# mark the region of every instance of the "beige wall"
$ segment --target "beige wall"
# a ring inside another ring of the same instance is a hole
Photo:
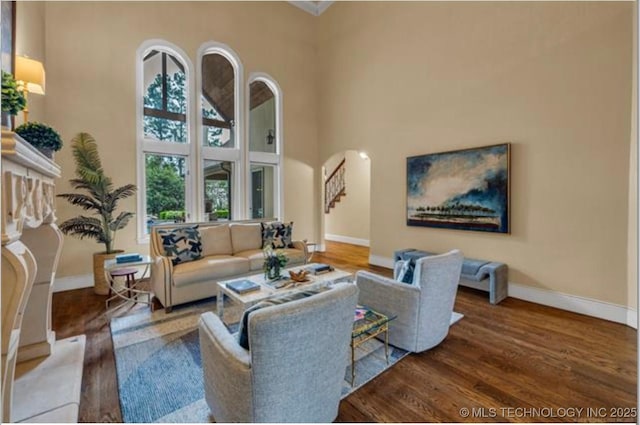
[[[97,139],[104,167],[117,185],[136,182],[135,156],[136,148],[136,51],[143,41],[157,37],[172,42],[185,51],[195,66],[197,49],[205,41],[216,41],[228,45],[239,55],[244,67],[244,82],[251,72],[266,72],[276,80],[283,90],[284,126],[284,186],[285,194],[284,219],[295,221],[294,238],[314,239],[318,236],[319,206],[313,190],[318,178],[316,112],[315,29],[316,21],[314,17],[284,2],[178,2],[101,3],[85,2],[48,2],[45,6],[46,32],[47,82],[46,109],[48,122],[60,132],[66,144],[55,160],[63,167],[63,176],[58,185],[58,193],[69,190],[68,179],[72,177],[74,168],[68,142],[79,131],[88,131]],[[90,239],[82,241],[66,236],[58,273],[60,277],[91,273],[91,254],[103,248]],[[118,234],[117,248],[147,253],[149,247],[137,245],[135,224],[131,224]],[[62,202],[58,202],[58,218],[64,220],[82,212]],[[123,209],[136,212],[136,200],[132,197],[121,204]]]
[[[325,226],[325,235],[335,235],[349,238],[353,238],[368,242],[370,237],[370,160],[361,159],[357,151],[350,150],[336,154],[325,163],[326,172],[328,177],[340,162],[345,158],[345,181],[346,195],[331,209],[329,214],[324,214]]]
[[[390,258],[395,248],[412,247],[440,251],[459,247],[467,256],[502,261],[510,266],[510,282],[626,305],[629,301],[627,273],[631,99],[632,2],[401,2],[337,2],[319,18],[319,119],[320,161],[342,150],[365,148],[371,158],[371,255]],[[500,143],[512,142],[511,179],[511,235],[412,227],[405,225],[406,156]]]
[[[45,10],[44,3],[40,2],[27,2],[21,1],[16,3],[16,55],[21,56],[25,56],[42,62],[45,67],[46,73],[45,38]],[[28,99],[29,121],[46,122],[45,117],[45,101],[44,96],[36,94],[28,94]],[[23,123],[23,114],[19,113],[16,117],[16,126]]]

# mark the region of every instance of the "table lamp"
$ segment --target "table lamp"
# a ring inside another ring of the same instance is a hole
[[[44,95],[45,93],[45,71],[42,63],[33,59],[21,56],[17,56],[15,66],[16,80],[22,83],[25,100],[27,100],[27,94],[32,93]],[[28,121],[28,102],[23,111],[24,124]]]

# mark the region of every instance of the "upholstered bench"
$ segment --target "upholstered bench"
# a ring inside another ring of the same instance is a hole
[[[489,292],[490,304],[497,304],[508,296],[508,268],[506,264],[498,262],[465,258],[463,262],[462,270],[459,285],[475,288]],[[403,249],[394,252],[394,262],[409,260],[415,262],[416,259],[426,256],[435,255],[435,253],[413,249]]]

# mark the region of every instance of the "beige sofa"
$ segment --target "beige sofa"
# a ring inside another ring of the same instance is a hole
[[[240,222],[214,223],[185,223],[154,226],[151,231],[150,240],[150,252],[153,262],[151,268],[151,290],[166,310],[170,311],[173,306],[218,295],[216,282],[261,272],[264,260],[262,245],[262,234],[260,222]],[[171,259],[165,255],[161,237],[156,232],[160,229],[174,229],[184,226],[193,226],[197,224],[202,243],[202,259],[173,265]],[[287,266],[305,263],[308,257],[306,244],[301,241],[293,241],[291,248],[280,249],[289,259]]]

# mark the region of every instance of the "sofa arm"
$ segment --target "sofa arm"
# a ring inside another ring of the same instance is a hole
[[[491,262],[481,267],[479,272],[486,273],[489,277],[489,283],[490,303],[495,305],[499,303],[508,296],[508,267],[506,264],[498,262]]]
[[[304,253],[304,263],[306,264],[308,261],[310,257],[309,256],[308,249],[307,245],[305,241],[293,241],[291,244],[292,247],[296,249],[302,250]]]
[[[253,418],[245,416],[252,411],[252,402],[251,367],[250,352],[241,347],[227,329],[218,316],[209,311],[201,315],[199,322],[199,335],[202,364],[204,378],[205,398],[216,421],[221,422],[251,422]]]
[[[171,298],[171,293],[173,278],[173,265],[171,260],[165,256],[157,255],[152,257],[151,272],[151,285],[152,291],[166,309],[170,309],[172,305]]]

